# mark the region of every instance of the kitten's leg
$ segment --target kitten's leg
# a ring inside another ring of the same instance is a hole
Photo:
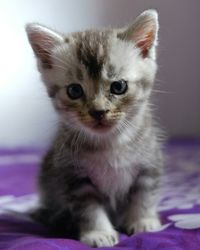
[[[160,169],[147,169],[142,172],[139,176],[133,189],[131,193],[130,202],[127,212],[125,216],[125,229],[128,234],[132,234],[134,233],[148,231],[152,231],[157,229],[161,226],[156,210],[159,198],[159,185]]]
[[[70,203],[71,211],[78,224],[79,237],[80,241],[81,241],[91,246],[97,247],[106,246],[111,246],[115,245],[118,241],[118,234],[114,229],[106,211],[104,207],[105,199],[88,178],[78,179],[76,178],[74,182],[68,183],[68,194],[70,194]]]
[[[80,225],[80,241],[81,241],[91,246],[95,247],[112,246],[118,243],[118,235],[116,231],[114,229],[104,209],[101,205],[96,203],[97,204],[91,204],[86,207],[82,213],[82,221]]]

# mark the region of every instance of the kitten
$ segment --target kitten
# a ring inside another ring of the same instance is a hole
[[[67,234],[68,230],[78,233],[80,241],[92,246],[111,246],[119,242],[117,230],[123,230],[129,234],[157,229],[160,225],[156,209],[158,201],[159,183],[159,177],[162,171],[162,156],[158,136],[159,130],[154,125],[152,118],[152,113],[149,107],[149,100],[157,68],[156,59],[156,51],[158,27],[158,18],[156,10],[147,10],[138,17],[133,24],[121,29],[89,30],[69,34],[65,36],[38,24],[28,24],[26,29],[30,43],[37,58],[38,68],[54,106],[60,117],[60,124],[58,132],[50,149],[43,162],[39,178],[39,186],[41,203],[40,218],[44,223],[57,230],[62,229]]]

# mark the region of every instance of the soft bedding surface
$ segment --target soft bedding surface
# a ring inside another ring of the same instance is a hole
[[[163,181],[162,194],[162,199],[158,208],[163,224],[162,228],[156,232],[136,234],[130,237],[125,235],[121,235],[120,243],[112,248],[104,247],[100,249],[104,250],[108,249],[119,250],[189,250],[200,250],[200,141],[194,140],[182,142],[175,141],[168,144],[165,151],[168,158],[165,177]],[[61,250],[87,250],[91,248],[77,241],[67,239],[55,238],[49,235],[47,229],[40,225],[33,222],[25,215],[25,211],[33,206],[37,201],[35,181],[42,152],[38,150],[25,150],[20,149],[16,150],[0,150],[0,250],[51,250],[56,249]]]

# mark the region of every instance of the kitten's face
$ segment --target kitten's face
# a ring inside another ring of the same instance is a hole
[[[134,36],[128,29],[120,30],[88,31],[70,34],[66,37],[61,36],[53,32],[48,34],[46,28],[39,26],[40,28],[33,29],[32,33],[28,30],[31,43],[36,55],[39,59],[39,69],[56,109],[59,113],[62,120],[66,125],[88,133],[100,135],[110,133],[117,130],[119,131],[130,123],[148,99],[156,71],[156,64],[153,50],[156,34],[152,34],[152,27],[148,31],[149,37],[145,38],[153,41],[148,40],[145,47],[144,34],[137,47],[136,41],[137,36],[134,43],[128,36]],[[40,40],[40,44],[36,42]]]

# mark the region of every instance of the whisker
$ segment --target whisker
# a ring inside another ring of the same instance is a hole
[[[153,89],[152,92],[166,94],[174,94],[174,92],[170,91],[165,91]]]

